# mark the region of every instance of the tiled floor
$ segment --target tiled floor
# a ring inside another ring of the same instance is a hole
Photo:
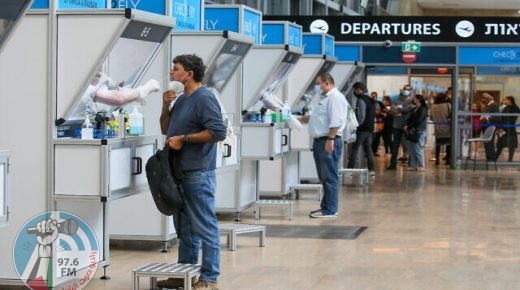
[[[260,224],[367,226],[366,230],[355,240],[279,238],[268,237],[266,248],[258,247],[258,235],[239,236],[237,252],[230,252],[222,244],[220,288],[225,290],[284,289],[372,289],[376,290],[397,289],[458,289],[476,290],[481,289],[520,289],[520,201],[518,191],[520,180],[517,169],[481,171],[447,170],[443,166],[435,169],[430,161],[427,172],[407,172],[401,167],[396,171],[384,171],[384,157],[379,157],[377,175],[367,187],[342,186],[340,196],[340,211],[337,219],[309,219],[308,212],[319,207],[313,195],[295,202],[292,222],[283,217],[283,209],[264,209]],[[149,262],[175,262],[177,257],[175,244],[169,254],[160,254],[161,244],[147,242],[139,247],[136,243],[112,246],[109,273],[112,279],[107,281],[96,279],[87,289],[131,289],[131,269]],[[248,210],[242,217],[244,223],[256,223],[252,210]],[[235,216],[220,216],[222,222],[232,222]],[[141,289],[148,289],[148,279],[141,279]]]

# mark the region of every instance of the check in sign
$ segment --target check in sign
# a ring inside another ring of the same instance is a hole
[[[420,52],[421,48],[421,43],[419,42],[404,42],[401,44],[401,48],[402,52],[413,52],[417,53]]]

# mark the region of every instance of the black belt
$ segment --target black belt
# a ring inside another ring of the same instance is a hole
[[[319,141],[326,140],[330,137],[328,136],[324,136],[320,137],[314,138],[314,141]],[[337,135],[333,138],[336,139],[341,138],[341,136]]]

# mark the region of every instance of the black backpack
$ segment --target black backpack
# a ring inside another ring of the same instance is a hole
[[[170,157],[171,151],[167,145],[162,150],[160,149],[152,156],[147,161],[145,169],[151,193],[157,208],[163,215],[172,215],[180,212],[183,204],[183,191],[179,181],[172,174],[172,166],[170,162]]]

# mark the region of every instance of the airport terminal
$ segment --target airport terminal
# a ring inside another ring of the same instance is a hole
[[[520,289],[520,248],[515,241],[520,237],[520,220],[517,182],[520,154],[516,154],[520,93],[520,2],[512,0],[290,0],[286,1],[236,0],[1,0],[0,5],[0,246],[0,289],[346,289],[440,289]]]

